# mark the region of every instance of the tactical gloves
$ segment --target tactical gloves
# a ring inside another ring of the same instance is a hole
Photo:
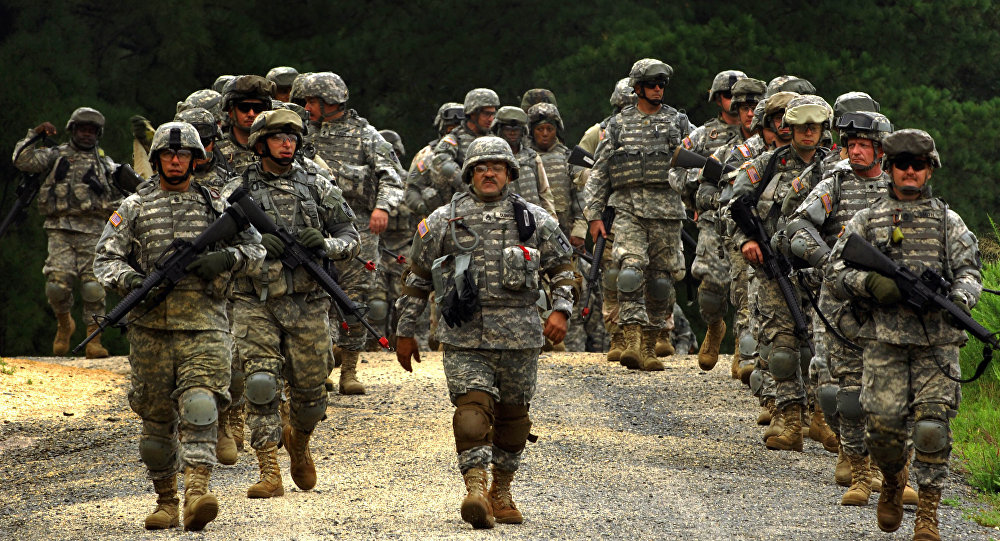
[[[869,272],[864,282],[865,288],[878,303],[884,305],[890,305],[898,303],[903,298],[900,291],[894,280],[876,272]]]
[[[325,244],[325,239],[321,231],[315,228],[307,227],[300,230],[296,235],[297,239],[302,246],[307,249],[313,249],[323,247]]]
[[[971,309],[962,297],[956,295],[952,295],[948,299],[957,306],[967,316],[971,317]],[[944,311],[944,320],[951,325],[960,328],[964,328],[957,319],[950,312]]]
[[[187,271],[192,272],[204,280],[211,280],[223,272],[232,269],[236,262],[236,257],[231,251],[219,251],[217,252],[212,252],[201,255],[186,267]]]
[[[127,271],[122,277],[120,281],[121,285],[130,291],[139,288],[142,284],[145,278],[142,274],[132,271]]]
[[[460,295],[457,287],[453,289],[446,295],[441,304],[441,315],[450,328],[459,327],[464,323],[472,320],[475,313],[480,310],[481,306],[479,295],[479,289],[475,281],[475,277],[467,268],[464,272],[465,285]]]
[[[267,251],[266,258],[271,259],[278,259],[284,254],[284,244],[276,235],[268,233],[263,234],[261,243]]]
[[[146,150],[148,152],[150,148],[155,131],[149,121],[145,118],[136,114],[135,116],[130,117],[129,121],[131,126],[131,130],[134,137]]]

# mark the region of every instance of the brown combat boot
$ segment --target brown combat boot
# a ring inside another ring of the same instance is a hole
[[[822,444],[825,450],[832,453],[837,453],[839,449],[839,441],[837,436],[825,421],[825,417],[820,407],[817,404],[814,408],[810,425],[808,432],[808,437]]]
[[[494,527],[495,521],[489,501],[486,496],[487,474],[486,470],[481,468],[473,468],[466,471],[463,475],[467,490],[467,494],[461,504],[461,514],[463,521],[470,523],[475,529],[486,529]]]
[[[100,341],[101,337],[101,333],[98,333],[85,347],[85,352],[86,358],[92,359],[99,358],[105,358],[109,356],[109,352],[102,345]],[[88,325],[87,330],[88,335],[98,329],[99,325]]]
[[[640,369],[644,371],[661,371],[665,368],[663,362],[658,359],[655,350],[655,346],[657,342],[657,337],[660,331],[656,330],[643,330],[641,338],[641,352],[642,356],[640,362]]]
[[[359,352],[355,351],[342,350],[342,362],[339,383],[340,394],[345,395],[361,395],[366,393],[365,388],[356,376],[359,357]]]
[[[244,424],[245,426],[245,404],[237,407],[230,407],[226,413],[226,422],[231,436],[238,451],[245,451]]]
[[[803,451],[802,422],[803,405],[796,403],[790,403],[780,410],[784,421],[784,430],[778,435],[767,438],[765,443],[767,448],[773,450],[791,450],[799,452]]]
[[[913,541],[940,541],[939,527],[937,512],[941,497],[941,490],[927,487],[920,487],[919,494],[919,500],[916,514]]]
[[[772,398],[767,398],[762,406],[757,419],[757,424],[763,426],[770,424],[776,408],[775,405],[775,400]]]
[[[256,451],[259,464],[260,474],[259,481],[248,488],[247,495],[248,498],[268,498],[280,496],[284,494],[280,469],[277,457],[277,444],[269,441],[266,447]]]
[[[762,434],[762,441],[766,442],[768,438],[776,436],[782,433],[785,429],[785,421],[782,412],[777,409],[774,399],[768,399],[765,406],[771,411],[771,419],[767,427]]]
[[[238,456],[237,447],[231,432],[231,428],[229,425],[229,409],[220,415],[218,426],[218,435],[216,447],[216,456],[220,464],[228,465],[232,465],[236,464]]]
[[[835,481],[838,486],[850,487],[852,483],[853,474],[852,474],[850,461],[848,459],[846,454],[841,446],[838,451],[837,461],[835,469]],[[872,469],[870,468],[869,472],[871,473]],[[877,471],[877,467],[873,470]]]
[[[718,362],[719,354],[719,349],[727,328],[725,322],[721,319],[710,324],[698,354],[698,363],[700,368],[705,371],[711,371]]]
[[[316,485],[317,479],[315,468],[308,445],[311,435],[289,426],[285,426],[283,433],[283,442],[290,458],[290,474],[295,484],[302,490],[310,490]]]
[[[743,384],[749,387],[750,385],[750,379],[753,372],[755,368],[753,364],[750,363],[744,364],[741,363],[739,370],[739,378]]]
[[[641,326],[637,324],[632,324],[624,327],[623,331],[625,342],[625,348],[620,357],[620,363],[624,366],[630,369],[638,369],[641,363],[642,355],[641,351],[642,339],[642,333]]]
[[[76,327],[75,322],[70,313],[65,313],[57,314],[57,331],[53,343],[53,355],[59,356],[63,356],[67,354],[69,350],[70,340],[73,333]]]
[[[513,501],[510,490],[510,486],[515,472],[502,470],[493,465],[492,470],[493,478],[491,486],[488,493],[491,508],[496,522],[507,524],[521,524],[523,521],[523,515],[518,509]]]
[[[739,344],[737,339],[737,341],[734,352],[732,356],[731,367],[731,379],[740,379],[739,370],[740,357],[739,350]]]
[[[668,357],[675,354],[675,349],[671,340],[671,331],[666,329],[660,329],[655,338],[654,353],[656,357]]]
[[[158,479],[153,481],[155,491],[157,495],[157,505],[154,511],[146,517],[144,524],[146,530],[156,530],[172,528],[179,525],[179,500],[177,496],[177,479],[176,474],[164,479]]]
[[[868,456],[863,456],[844,453],[850,465],[851,473],[851,485],[848,491],[842,496],[841,505],[846,506],[864,506],[868,505],[871,494],[871,471],[872,467]]]
[[[904,487],[908,478],[908,469],[905,467],[895,475],[883,474],[882,490],[877,505],[877,521],[879,529],[885,532],[895,532],[900,526],[903,514],[903,504],[902,500]]]
[[[219,506],[217,498],[208,489],[211,473],[208,467],[204,466],[193,467],[187,466],[185,472],[184,530],[199,531],[217,517]]]
[[[607,360],[610,362],[619,362],[622,354],[625,348],[625,339],[622,331],[617,331],[612,333],[611,334],[609,349],[607,356]]]

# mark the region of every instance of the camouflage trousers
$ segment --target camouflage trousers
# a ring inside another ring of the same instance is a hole
[[[103,317],[105,313],[105,291],[96,278],[93,270],[96,246],[101,233],[92,234],[84,232],[55,229],[47,229],[48,253],[42,272],[46,277],[46,297],[56,314],[69,313],[74,303],[73,286],[78,279],[81,285],[81,296],[83,303],[83,320],[88,325],[94,324],[95,317]]]
[[[388,337],[393,336],[398,316],[394,311],[395,302],[401,295],[402,284],[401,279],[405,266],[399,263],[392,257],[382,252],[380,247],[380,261],[374,288],[370,296],[372,302],[370,306],[374,306],[376,300],[386,303],[386,315],[381,320],[381,325],[374,315],[370,315],[369,322],[378,330]],[[409,251],[404,249],[403,254]],[[373,339],[369,336],[369,341]]]
[[[663,220],[642,218],[619,209],[614,226],[616,234],[611,254],[620,269],[618,280],[619,325],[639,324],[650,330],[665,329],[676,298],[674,283],[684,277],[683,252],[681,248],[681,220]],[[636,271],[641,277],[638,287],[633,291],[622,291],[623,274]]]
[[[376,271],[367,270],[364,264],[354,258],[336,263],[336,268],[339,274],[339,285],[355,303],[367,304],[376,287],[376,278],[380,261],[379,238],[368,230],[366,220],[363,231],[357,221],[356,224],[360,232],[361,249],[358,257],[366,262],[370,261],[376,264]],[[330,328],[331,336],[331,341],[343,349],[350,351],[363,351],[368,334],[364,328],[353,316],[345,315],[350,330],[344,334],[339,324],[342,320],[335,306],[331,305],[329,314]],[[331,371],[333,366],[331,361]]]
[[[443,366],[452,403],[469,392],[475,390],[487,393],[499,404],[529,406],[536,388],[539,348],[509,350],[490,350],[462,348],[444,344]],[[491,463],[506,471],[515,471],[519,468],[522,452],[512,453],[493,445],[483,445],[466,450],[458,454],[458,464],[460,471],[464,472],[471,468],[487,468]],[[498,437],[493,430],[489,438]]]
[[[915,452],[911,470],[919,487],[942,488],[949,473],[948,463],[952,442],[950,420],[957,411],[960,400],[960,385],[945,376],[939,367],[947,369],[953,374],[959,374],[959,345],[953,344],[931,346],[919,345],[895,345],[872,340],[864,345],[861,403],[867,417],[866,444],[873,460],[888,476],[904,468],[909,455],[908,440],[913,439]]]
[[[276,390],[288,385],[290,405],[290,425],[309,434],[321,418],[316,411],[325,411],[327,396],[324,385],[332,355],[328,315],[331,301],[329,297],[312,297],[308,294],[293,294],[269,299],[262,303],[252,296],[237,295],[233,307],[234,321],[232,326],[238,352],[244,363],[244,369],[248,382],[257,374],[262,372],[273,376]],[[273,400],[266,403],[255,403],[248,388],[247,417],[251,448],[261,449],[280,441],[282,425],[279,413],[280,392],[274,394]]]
[[[770,280],[761,272],[754,275],[751,286],[755,297],[753,317],[757,319],[759,324],[758,343],[758,367],[767,373],[774,382],[774,397],[779,408],[783,408],[790,403],[806,403],[806,388],[801,360],[803,347],[808,346],[794,334],[794,321],[776,280]],[[804,295],[794,277],[790,280],[796,298],[804,313],[809,314],[802,302]]]
[[[755,328],[751,321],[751,316],[753,312],[749,290],[752,274],[751,269],[740,251],[729,250],[730,270],[730,301],[735,311],[733,319],[733,333],[739,347],[740,359],[740,367],[753,366],[757,363],[757,336]]]
[[[862,386],[863,359],[862,352],[853,349],[825,328],[823,334],[816,337],[816,345],[823,344],[826,357],[826,363],[832,384],[837,388],[838,411],[843,403],[852,410],[852,415],[845,416],[839,411],[831,417],[827,416],[828,423],[840,438],[843,449],[850,454],[864,456],[868,454],[864,440],[865,436],[865,419],[863,414],[859,416],[854,414],[854,408],[860,395]],[[848,306],[832,299],[828,285],[824,283],[820,298],[820,308],[840,334],[856,344],[860,326]],[[827,383],[820,380],[817,387],[818,391]]]
[[[568,322],[568,328],[564,343],[568,351],[595,351],[602,352],[607,349],[607,336],[604,323],[600,318],[594,317],[582,318],[582,305],[574,310],[572,315]],[[603,309],[603,289],[599,286],[592,289],[589,298],[590,309],[592,313],[600,313]],[[577,270],[583,277],[580,293],[590,287],[586,279],[590,270],[590,265],[581,258],[577,258]]]
[[[140,455],[151,479],[163,479],[171,476],[184,467],[206,466],[212,468],[216,462],[217,423],[218,413],[228,407],[230,400],[229,392],[232,337],[227,331],[179,331],[152,329],[133,325],[128,328],[127,337],[130,343],[130,384],[128,399],[131,408],[142,420],[142,433],[140,437]],[[192,421],[184,410],[185,399],[201,393],[215,396],[216,413]]]
[[[694,333],[689,321],[679,305],[675,303],[673,309],[673,328],[670,332],[670,339],[676,350],[680,354],[686,354],[692,351],[697,351],[699,346],[698,340]]]
[[[691,266],[691,275],[700,281],[698,292],[699,305],[702,317],[709,324],[722,320],[728,309],[728,301],[730,282],[730,266],[727,253],[724,249],[715,224],[711,221],[699,220],[697,224],[698,230],[696,253]]]

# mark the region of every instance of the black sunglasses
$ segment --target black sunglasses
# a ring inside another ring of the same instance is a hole
[[[641,84],[644,88],[648,89],[661,88],[665,88],[667,84],[665,80],[653,80],[651,81],[642,81]]]
[[[262,112],[270,109],[269,104],[262,103],[256,102],[240,102],[235,105],[238,110],[243,113],[249,113],[251,110],[258,114]]]
[[[897,157],[892,160],[893,167],[901,171],[906,171],[908,168],[912,167],[914,171],[923,171],[928,165],[927,161],[924,158],[907,155],[903,155]]]

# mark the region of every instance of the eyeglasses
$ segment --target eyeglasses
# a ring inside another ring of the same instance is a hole
[[[484,109],[479,109],[478,114],[481,116],[489,118],[494,117],[495,117],[497,113],[495,109],[493,110]]]
[[[900,171],[906,171],[907,169],[912,167],[914,171],[922,171],[929,165],[925,159],[919,157],[903,155],[892,159],[892,166]]]
[[[647,81],[642,81],[641,84],[643,88],[647,89],[662,88],[666,88],[667,82],[661,79],[657,80]]]
[[[507,165],[498,163],[493,165],[482,164],[476,165],[473,170],[475,174],[481,175],[485,174],[489,171],[491,171],[496,175],[504,174],[507,170]]]
[[[294,144],[298,142],[298,136],[294,134],[282,133],[277,133],[268,135],[268,139],[274,140],[282,144],[290,142]]]
[[[792,125],[793,130],[800,133],[809,133],[807,132],[818,133],[822,129],[822,125],[819,123],[807,123],[805,124],[796,124]]]
[[[251,110],[258,114],[262,112],[270,109],[269,104],[258,102],[240,102],[234,105],[239,111],[245,114],[250,112]]]
[[[848,112],[841,115],[837,122],[836,128],[843,130],[851,129],[867,131],[883,131],[888,132],[892,130],[891,124],[876,118],[869,113],[859,112]]]
[[[193,156],[193,152],[188,149],[168,149],[160,150],[159,158],[169,162],[176,158],[180,161],[190,161]]]

